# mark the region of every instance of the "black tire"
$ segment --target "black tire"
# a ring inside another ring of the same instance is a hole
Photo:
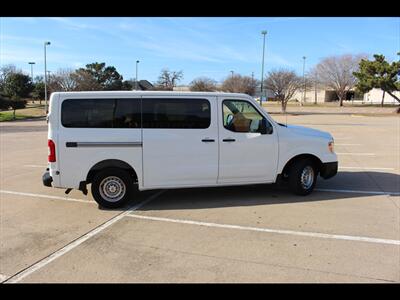
[[[313,190],[316,184],[317,180],[318,171],[315,165],[312,160],[308,159],[303,159],[298,161],[293,164],[289,171],[289,177],[288,179],[289,183],[289,187],[292,192],[298,195],[302,195],[304,196],[310,194]],[[308,182],[305,180],[302,181],[303,172],[307,173],[310,169],[308,168],[312,168],[312,173],[309,177],[311,181],[312,177],[312,183]],[[307,185],[303,182],[306,181]]]
[[[134,193],[133,178],[129,174],[129,173],[124,170],[117,168],[107,168],[96,173],[93,178],[91,186],[91,190],[93,197],[98,204],[102,207],[109,208],[118,208],[124,206]],[[112,195],[113,196],[111,188],[116,189],[117,193],[113,199]],[[107,194],[111,196],[107,199]],[[122,191],[119,194],[118,191]]]

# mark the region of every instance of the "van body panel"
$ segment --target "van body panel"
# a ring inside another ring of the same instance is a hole
[[[59,116],[59,105],[60,93],[52,93],[49,102],[49,112],[46,118],[48,123],[48,140],[52,140],[55,144],[56,160],[55,162],[48,162],[49,173],[52,178],[52,185],[55,187],[62,187],[59,172],[60,167],[58,158],[60,154],[58,146]]]
[[[218,169],[218,127],[217,116],[216,97],[201,97],[192,96],[187,101],[192,99],[207,100],[210,106],[210,112],[211,118],[209,128],[187,128],[183,129],[175,128],[143,128],[143,189],[180,186],[214,185],[217,183]],[[143,103],[151,99],[158,99],[161,103],[162,101],[176,99],[178,96],[163,96],[165,97],[143,96]],[[208,142],[203,140],[214,140],[214,142]],[[185,97],[178,97],[184,100]]]
[[[279,142],[280,152],[278,163],[277,174],[280,174],[287,163],[289,161],[294,157],[303,154],[310,154],[315,156],[320,159],[322,163],[337,162],[337,157],[335,153],[331,153],[328,149],[328,144],[333,138],[329,135],[319,135],[317,130],[315,130],[315,134],[311,134],[311,128],[304,128],[304,132],[300,131],[300,126],[296,126],[296,130],[292,130],[289,126],[276,126],[279,136]]]
[[[61,122],[61,110],[59,116],[60,119],[58,145],[59,158],[58,159],[60,171],[60,182],[63,187],[78,188],[81,181],[86,181],[86,178],[91,168],[98,163],[105,160],[114,159],[122,160],[130,165],[136,172],[138,176],[138,182],[141,183],[142,165],[142,149],[141,151],[142,135],[141,128],[68,128],[63,126]],[[122,97],[116,94],[110,94],[106,96],[102,93],[98,93],[93,95],[83,97],[81,93],[70,95],[63,95],[59,101],[59,107],[61,108],[63,102],[67,100],[80,101],[80,99],[128,99],[134,101],[141,101],[140,96]],[[76,143],[77,147],[67,147],[67,143]]]

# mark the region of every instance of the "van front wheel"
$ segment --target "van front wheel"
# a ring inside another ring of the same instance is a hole
[[[97,173],[93,178],[91,188],[92,194],[95,200],[101,207],[110,208],[115,208],[123,206],[129,199],[132,194],[133,190],[133,184],[132,179],[127,172],[121,169],[115,168],[108,168]]]
[[[289,174],[289,186],[292,192],[298,195],[306,195],[310,194],[313,190],[316,184],[317,179],[318,171],[312,161],[308,159],[304,159],[297,162],[291,167]]]

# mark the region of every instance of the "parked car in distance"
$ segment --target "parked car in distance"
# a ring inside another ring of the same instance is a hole
[[[334,151],[334,139],[329,133],[304,127],[280,124],[274,121],[253,98],[244,94],[200,92],[102,91],[98,92],[55,92],[51,94],[48,118],[48,168],[43,177],[43,185],[67,189],[67,193],[72,189],[78,189],[87,195],[87,185],[91,184],[92,195],[100,206],[111,208],[120,207],[133,197],[135,190],[165,189],[271,183],[284,180],[296,195],[308,195],[314,188],[318,175],[326,179],[336,175],[338,167],[337,157]]]

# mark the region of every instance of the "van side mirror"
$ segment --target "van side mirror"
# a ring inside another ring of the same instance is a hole
[[[263,134],[272,134],[273,130],[273,128],[271,124],[264,118],[261,120],[260,129],[260,133]]]

